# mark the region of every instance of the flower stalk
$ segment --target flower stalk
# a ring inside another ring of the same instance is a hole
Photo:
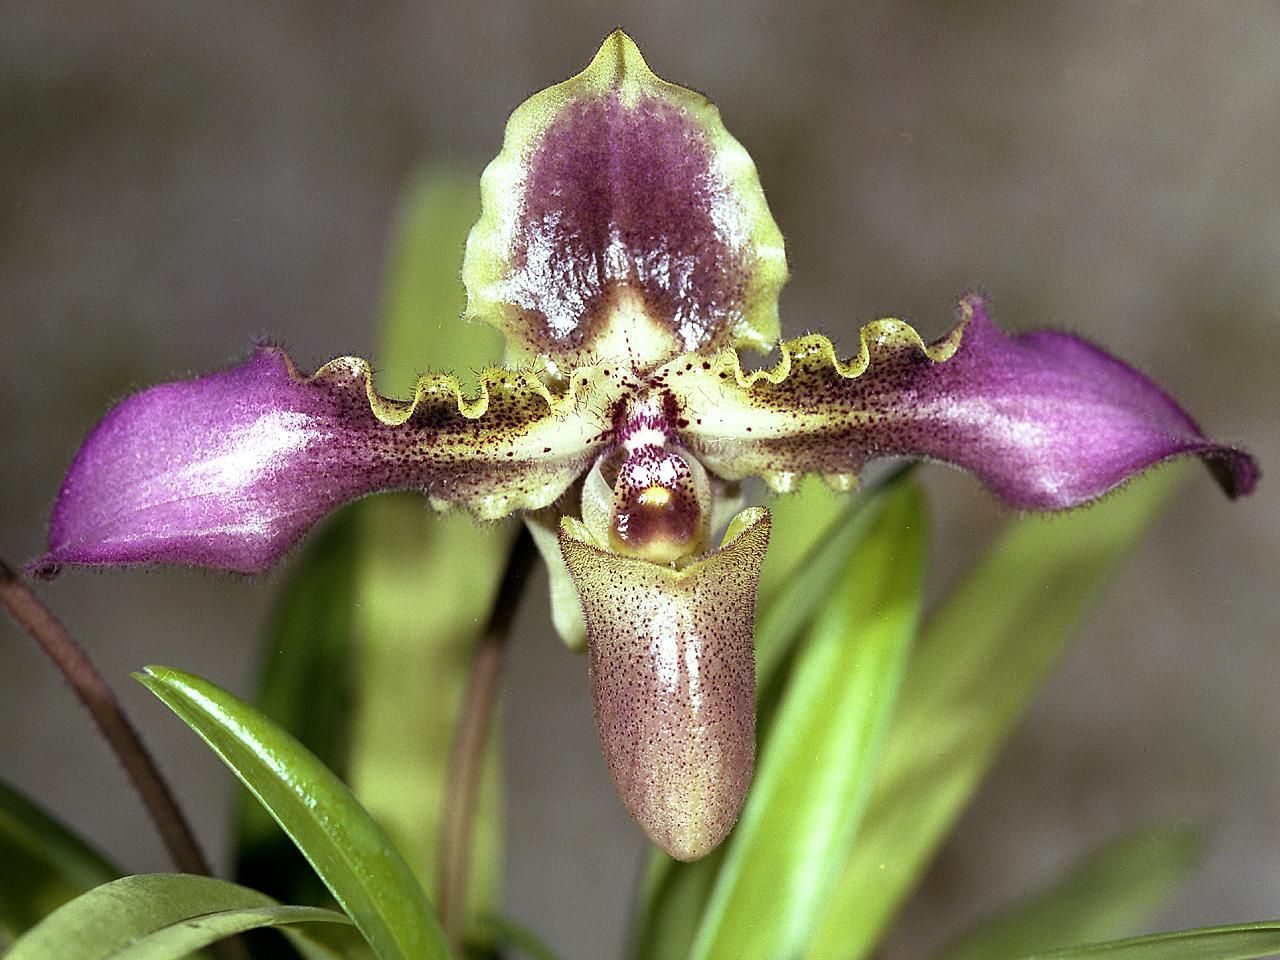
[[[212,875],[212,871],[176,799],[112,689],[81,646],[77,644],[63,624],[6,563],[0,560],[0,597],[11,616],[29,635],[58,670],[83,704],[118,759],[151,818],[177,869],[184,873]]]
[[[527,528],[523,528],[509,554],[490,619],[481,635],[472,660],[469,679],[457,727],[444,806],[438,881],[438,910],[444,931],[454,953],[460,955],[466,928],[474,818],[483,770],[485,750],[497,702],[507,643],[519,599],[536,558],[536,550]]]

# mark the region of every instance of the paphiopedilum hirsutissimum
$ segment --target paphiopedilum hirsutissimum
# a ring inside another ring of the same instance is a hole
[[[846,361],[822,335],[779,342],[778,293],[787,275],[782,237],[769,212],[753,163],[705,98],[652,75],[629,37],[610,35],[584,73],[531,97],[510,118],[503,147],[482,178],[483,212],[468,241],[463,270],[470,318],[499,327],[507,339],[507,367],[484,371],[477,395],[467,397],[453,376],[424,376],[408,401],[378,396],[364,360],[342,357],[305,377],[277,347],[263,346],[240,367],[143,391],[117,405],[89,436],[69,470],[53,512],[47,553],[32,569],[49,576],[65,565],[176,563],[254,572],[270,566],[323,515],[350,499],[393,488],[420,489],[437,509],[466,508],[485,521],[524,511],[562,588],[555,620],[568,641],[588,644],[596,722],[610,773],[627,808],[659,846],[684,860],[715,848],[734,822],[751,778],[755,750],[753,632],[755,597],[771,521],[766,509],[740,506],[739,481],[758,476],[778,492],[815,473],[837,488],[852,488],[867,461],[886,456],[928,458],[968,469],[1005,502],[1027,510],[1059,510],[1090,501],[1155,463],[1186,454],[1203,457],[1229,496],[1248,494],[1258,475],[1248,454],[1209,441],[1173,400],[1141,374],[1077,337],[1049,331],[1008,337],[994,327],[981,296],[961,297],[955,329],[931,345],[898,319],[868,323]],[[738,350],[779,351],[774,365],[747,373]]]

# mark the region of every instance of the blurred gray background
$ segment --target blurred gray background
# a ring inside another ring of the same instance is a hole
[[[1254,499],[1230,506],[1202,473],[1132,562],[1043,696],[901,922],[888,957],[911,957],[1131,823],[1185,815],[1210,827],[1210,857],[1161,926],[1280,917],[1280,697],[1276,697],[1280,510],[1277,492],[1280,326],[1280,3],[1040,3],[522,2],[247,3],[0,2],[0,9],[0,556],[20,562],[41,552],[44,520],[71,455],[98,415],[132,388],[236,360],[264,333],[282,339],[305,368],[342,353],[369,354],[394,198],[419,164],[433,160],[479,168],[497,150],[506,113],[533,91],[579,70],[609,28],[624,25],[661,75],[709,93],[753,156],[786,239],[794,277],[782,300],[789,332],[822,327],[851,345],[857,322],[894,313],[934,336],[949,325],[954,295],[971,284],[990,290],[1003,325],[1066,327],[1103,343],[1168,386],[1214,436],[1247,444],[1271,472]],[[550,636],[544,594],[530,590],[508,680],[509,909],[573,959],[616,956],[644,843],[613,796],[594,741],[583,663]],[[251,690],[263,618],[278,583],[168,570],[69,575],[44,591],[121,692],[219,854],[232,785],[220,766],[126,674],[154,660],[200,672],[243,694]],[[166,859],[78,706],[23,636],[0,626],[0,774],[49,803],[133,870],[165,869]],[[1005,514],[967,477],[927,470],[939,514],[933,589],[951,581]]]

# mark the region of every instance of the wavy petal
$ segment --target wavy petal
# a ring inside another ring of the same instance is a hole
[[[1141,374],[1078,337],[1052,332],[1005,336],[990,321],[984,299],[969,295],[961,300],[959,324],[947,336],[927,347],[911,326],[896,320],[879,320],[862,328],[860,356],[840,363],[828,339],[812,335],[782,344],[782,360],[772,369],[745,374],[732,350],[710,359],[691,355],[672,362],[658,375],[677,396],[683,417],[682,442],[713,471],[730,480],[763,475],[776,489],[787,490],[802,473],[820,473],[836,486],[849,486],[867,461],[888,455],[940,460],[975,473],[995,494],[1016,507],[1040,510],[1064,509],[1092,500],[1156,463],[1183,455],[1200,455],[1231,498],[1250,493],[1259,477],[1258,465],[1244,451],[1209,441],[1174,400]]]
[[[32,566],[33,572],[51,576],[63,564],[179,563],[251,572],[267,567],[325,513],[344,502],[372,492],[398,488],[422,489],[438,509],[459,504],[487,520],[552,503],[588,464],[608,421],[599,420],[613,382],[596,368],[577,372],[565,394],[552,394],[532,373],[492,370],[484,374],[478,396],[463,398],[457,380],[450,376],[422,377],[411,402],[393,401],[374,393],[368,364],[356,358],[335,359],[309,378],[301,376],[282,350],[263,346],[245,364],[197,379],[161,385],[132,396],[115,407],[91,433],[70,467],[52,515],[48,553]]]
[[[597,356],[646,370],[686,350],[713,349],[732,345],[768,349],[778,336],[777,294],[787,275],[782,237],[770,214],[750,156],[722,125],[717,109],[702,96],[659,79],[650,71],[631,38],[618,30],[607,38],[586,71],[529,99],[510,117],[502,150],[482,179],[483,212],[468,241],[463,276],[469,295],[468,315],[498,327],[508,336],[508,358],[522,361],[541,354],[563,369]]]
[[[768,542],[770,514],[762,508],[748,508],[733,521],[720,549],[681,569],[612,553],[597,546],[584,525],[568,517],[561,525],[560,544],[586,613],[593,701],[598,733],[612,780],[629,812],[657,845],[677,859],[694,860],[716,848],[738,817],[754,765],[754,611],[760,568]]]

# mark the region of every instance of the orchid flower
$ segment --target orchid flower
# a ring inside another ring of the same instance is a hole
[[[779,342],[778,295],[787,275],[782,236],[769,211],[753,162],[704,97],[655,77],[628,36],[616,31],[581,74],[531,97],[509,118],[503,148],[482,177],[482,215],[469,236],[463,269],[470,319],[493,325],[507,337],[506,366],[483,371],[477,395],[467,396],[454,376],[423,376],[407,401],[378,395],[366,361],[343,356],[304,376],[279,347],[262,346],[240,367],[145,390],[120,402],[94,429],[72,463],[52,513],[48,551],[31,569],[49,577],[66,565],[175,563],[257,573],[274,563],[322,516],[347,501],[386,489],[418,489],[436,509],[465,508],[484,521],[524,512],[553,574],[556,625],[572,644],[586,643],[597,728],[609,771],[628,810],[656,844],[679,859],[696,859],[715,847],[734,823],[751,777],[755,751],[753,629],[757,584],[771,529],[768,510],[741,506],[740,480],[756,477],[783,493],[809,473],[849,490],[868,461],[889,456],[934,459],[965,469],[1016,509],[1058,510],[1089,502],[1154,464],[1186,454],[1201,456],[1230,497],[1250,493],[1259,471],[1247,453],[1209,441],[1176,403],[1143,375],[1079,338],[1049,331],[1009,337],[994,327],[982,296],[962,296],[954,329],[930,345],[899,319],[869,322],[847,361],[823,335]],[[778,352],[771,367],[744,369],[743,350]]]

